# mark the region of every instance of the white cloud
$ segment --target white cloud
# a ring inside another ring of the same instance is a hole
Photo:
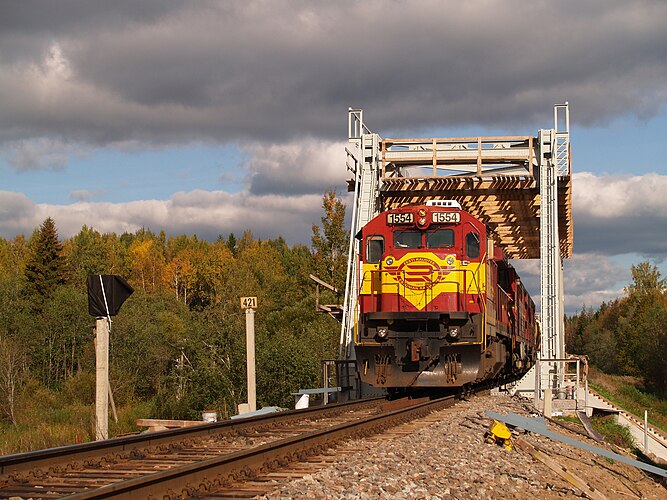
[[[598,175],[588,172],[582,172],[573,174],[573,202],[576,206],[578,212],[586,214],[591,217],[616,220],[620,217],[647,215],[667,218],[667,175],[662,175],[655,173],[628,176],[614,175]]]
[[[234,233],[239,234],[249,228],[257,237],[268,238],[283,236],[289,242],[309,243],[311,224],[318,220],[321,203],[321,195],[299,195],[288,197],[276,195],[254,195],[246,193],[229,194],[223,191],[196,191],[175,193],[169,200],[145,200],[122,203],[96,202],[78,202],[66,205],[35,204],[22,194],[0,191],[0,236],[7,238],[21,233],[30,234],[47,216],[55,219],[61,238],[66,238],[76,234],[84,224],[101,232],[134,232],[144,227],[157,232],[164,230],[169,234],[196,234],[202,238],[212,240],[220,234]]]
[[[667,187],[667,176],[654,173],[631,176],[596,175],[587,172],[573,174],[574,251],[572,258],[564,260],[564,283],[566,312],[571,314],[585,306],[597,308],[600,304],[622,296],[631,278],[630,265],[648,259],[662,263],[667,257]],[[540,288],[540,260],[512,261],[535,301],[539,304]]]
[[[6,237],[12,237],[18,234],[23,234],[28,235],[42,222],[35,218],[35,203],[22,193],[18,193],[5,191],[0,191],[0,235]]]
[[[264,145],[259,142],[243,147],[252,158],[242,166],[251,172],[250,191],[254,194],[276,193],[281,194],[322,193],[327,189],[344,185],[346,180],[345,159],[345,143],[306,139],[300,142]]]
[[[624,288],[630,280],[630,269],[623,267],[606,255],[600,254],[579,254],[575,252],[571,258],[564,261],[564,270],[563,274],[564,284],[565,312],[570,315],[586,306],[596,308],[603,302],[608,302],[624,295]],[[515,260],[511,262],[517,270],[523,282],[539,310],[540,304],[540,265],[539,260]]]
[[[8,143],[4,148],[4,154],[9,165],[19,171],[41,170],[48,169],[57,170],[65,168],[72,157],[82,158],[90,154],[87,148],[81,145],[75,144],[65,141],[44,137],[44,138],[15,141]]]

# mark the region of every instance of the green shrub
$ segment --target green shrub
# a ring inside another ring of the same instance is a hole
[[[617,423],[612,420],[612,417],[594,417],[592,420],[592,424],[597,431],[604,436],[605,440],[618,446],[625,448],[632,448],[635,446],[634,439],[632,436],[628,427]]]

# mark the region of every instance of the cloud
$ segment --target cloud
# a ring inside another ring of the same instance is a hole
[[[277,144],[265,145],[258,143],[243,148],[252,158],[242,166],[251,172],[250,192],[258,196],[272,193],[286,195],[314,193],[321,194],[328,189],[344,185],[346,180],[345,161],[345,143],[320,141],[309,139],[299,143]]]
[[[616,255],[630,253],[636,253],[661,260],[667,257],[667,197],[667,175],[652,173],[639,176],[628,176],[596,175],[586,172],[573,174],[574,251],[578,253],[595,253],[603,250],[606,255]]]
[[[564,261],[564,270],[563,274],[564,284],[565,314],[572,314],[584,307],[591,307],[596,308],[603,302],[609,302],[623,295],[625,287],[630,280],[630,269],[623,267],[605,255],[592,253],[586,254],[573,253],[573,257]],[[540,304],[540,265],[539,260],[513,260],[512,263],[517,270],[523,282],[539,310]]]
[[[82,158],[90,153],[84,147],[48,138],[39,138],[41,139],[16,141],[7,145],[4,149],[7,163],[17,171],[46,170],[60,170],[66,167],[72,157]]]
[[[572,104],[572,121],[581,124],[601,123],[628,114],[647,118],[661,111],[667,100],[667,61],[662,50],[667,44],[667,3],[596,0],[588,3],[536,1],[529,4],[519,0],[500,3],[423,0],[414,2],[349,1],[312,4],[306,1],[262,2],[138,2],[122,1],[99,6],[81,0],[52,3],[14,2],[4,7],[0,28],[0,95],[13,97],[0,101],[0,142],[39,137],[55,137],[106,146],[131,140],[150,145],[197,140],[228,142],[249,140],[283,142],[309,136],[332,140],[344,135],[341,124],[348,106],[363,106],[374,130],[407,131],[430,127],[464,126],[469,124],[544,126],[550,123],[550,104],[566,99]]]
[[[631,254],[637,259],[650,259],[655,262],[662,262],[667,256],[667,199],[664,195],[667,190],[667,175],[652,173],[639,176],[603,175],[581,172],[573,175],[573,212],[575,236],[573,257],[564,261],[565,312],[571,314],[585,306],[597,308],[602,302],[608,302],[624,295],[624,287],[631,281],[630,264],[622,265],[617,261]],[[540,260],[514,261],[514,264],[535,301],[539,303],[540,291]]]
[[[35,218],[36,208],[36,204],[22,193],[18,193],[6,191],[0,191],[0,236],[7,237],[12,237],[19,234],[25,234],[29,235],[42,222]]]
[[[144,227],[157,232],[164,230],[171,235],[196,234],[202,239],[214,240],[219,234],[240,233],[249,228],[259,238],[271,238],[282,236],[290,243],[308,243],[311,224],[318,219],[321,205],[321,195],[300,195],[289,197],[274,195],[254,195],[246,193],[229,194],[225,192],[195,190],[190,192],[178,192],[167,200],[144,200],[119,203],[81,201],[66,205],[35,204],[21,193],[0,192],[0,236],[7,238],[20,234],[30,234],[47,216],[55,219],[61,238],[67,238],[77,233],[84,224],[101,232],[134,232]]]

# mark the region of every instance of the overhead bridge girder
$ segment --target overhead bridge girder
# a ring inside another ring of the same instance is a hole
[[[382,178],[380,192],[382,210],[413,204],[423,203],[430,199],[452,199],[458,201],[462,207],[489,226],[508,257],[522,259],[540,257],[539,229],[540,225],[540,193],[538,180],[526,177],[505,177],[480,178],[472,177],[408,178],[402,177]],[[571,205],[571,176],[564,176],[558,178],[558,192],[559,242],[562,258],[571,257],[573,242],[573,229]]]
[[[504,137],[439,138],[427,139],[385,139],[380,141],[381,157],[379,192],[381,211],[411,204],[422,203],[429,199],[452,199],[458,201],[461,206],[489,226],[508,258],[540,258],[540,168],[541,154],[538,138],[527,136]],[[558,190],[559,244],[562,257],[571,257],[573,240],[571,177],[569,173],[558,177]]]

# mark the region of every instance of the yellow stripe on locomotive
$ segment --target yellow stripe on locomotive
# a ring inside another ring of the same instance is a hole
[[[462,264],[454,253],[441,257],[432,252],[414,252],[402,257],[387,256],[378,264],[363,264],[360,295],[374,296],[379,304],[383,296],[387,300],[394,296],[404,299],[404,303],[394,302],[390,305],[398,305],[397,310],[435,311],[465,310],[467,305],[463,303],[461,297],[470,296],[479,296],[485,293],[485,275],[483,266],[478,262]],[[475,300],[467,299],[468,304]]]

